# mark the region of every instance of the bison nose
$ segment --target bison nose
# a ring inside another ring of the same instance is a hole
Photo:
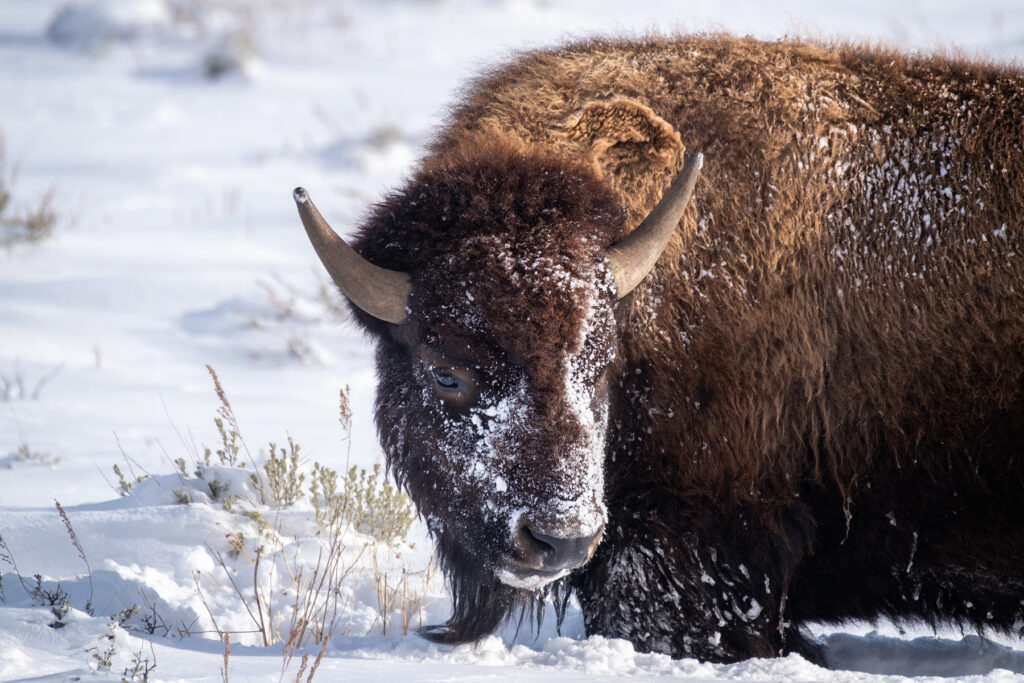
[[[601,534],[601,530],[592,535],[563,537],[546,534],[528,525],[524,525],[519,535],[520,544],[528,562],[540,560],[541,569],[548,571],[575,568],[585,563],[589,558],[598,538]]]

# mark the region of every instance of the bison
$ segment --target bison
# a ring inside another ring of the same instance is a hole
[[[376,424],[391,472],[413,499],[434,540],[454,601],[450,621],[425,631],[436,642],[473,641],[551,598],[562,616],[569,596],[577,596],[588,633],[627,639],[638,649],[721,662],[795,652],[824,663],[824,651],[800,627],[810,621],[913,619],[1021,634],[1024,618],[1024,77],[1020,69],[939,55],[910,56],[886,49],[704,35],[582,42],[526,54],[479,77],[464,93],[409,180],[370,211],[350,246],[331,231],[301,187],[294,196],[316,252],[377,346]]]

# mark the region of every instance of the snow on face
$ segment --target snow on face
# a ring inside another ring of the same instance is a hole
[[[564,569],[554,574],[544,574],[522,575],[516,574],[506,569],[499,568],[494,575],[504,584],[527,591],[535,591],[540,589],[547,584],[558,579],[562,578],[570,573],[571,569]]]
[[[598,297],[598,287],[588,282],[585,310],[579,338],[571,349],[567,349],[562,365],[564,369],[565,397],[570,411],[581,427],[581,438],[570,446],[570,454],[558,463],[568,470],[563,473],[579,491],[578,497],[561,511],[565,518],[578,520],[578,536],[595,535],[608,517],[603,501],[604,477],[604,458],[608,413],[607,397],[601,394],[602,370],[614,359],[614,346],[603,346],[594,340],[607,338],[614,327],[614,318],[607,298]],[[599,503],[589,507],[580,503],[588,498]],[[581,468],[572,472],[573,466]]]
[[[520,560],[516,539],[523,526],[564,539],[599,535],[607,518],[604,502],[604,457],[608,412],[603,373],[615,356],[614,294],[605,264],[600,261],[586,271],[555,259],[520,254],[514,257],[517,273],[527,272],[530,277],[519,279],[517,288],[526,304],[513,321],[522,324],[541,319],[547,311],[556,310],[557,331],[540,326],[540,338],[518,348],[497,328],[495,309],[486,304],[493,299],[481,288],[466,286],[444,313],[464,329],[473,329],[476,339],[488,337],[500,340],[490,353],[462,351],[462,360],[453,360],[459,349],[445,353],[432,349],[422,353],[418,370],[422,403],[435,429],[423,430],[435,436],[426,446],[437,461],[435,469],[442,479],[434,484],[453,500],[447,509],[427,520],[435,532],[464,535],[498,550],[490,560],[500,581],[530,591],[565,574],[524,575],[511,573],[501,565]],[[436,370],[449,370],[470,379],[474,396],[470,406],[453,406],[432,384]],[[502,324],[508,326],[509,313],[503,313]]]

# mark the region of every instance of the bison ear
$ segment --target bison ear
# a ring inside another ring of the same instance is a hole
[[[583,154],[598,176],[608,181],[626,197],[646,196],[652,189],[652,179],[662,176],[658,172],[668,168],[675,169],[682,157],[685,148],[676,129],[647,106],[633,99],[619,98],[614,100],[590,102],[574,113],[567,122],[567,132],[570,139],[582,146]]]

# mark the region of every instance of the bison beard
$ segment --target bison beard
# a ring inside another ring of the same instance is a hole
[[[498,581],[493,573],[480,566],[478,558],[466,555],[460,547],[443,547],[439,543],[438,554],[441,559],[441,569],[445,574],[452,597],[453,613],[445,625],[426,626],[421,632],[426,638],[435,642],[451,644],[476,641],[490,634],[517,609],[522,610],[535,600],[533,596]]]
[[[862,48],[700,36],[634,41],[591,41],[529,54],[484,76],[466,92],[409,182],[370,212],[351,248],[318,224],[303,192],[299,209],[318,253],[377,345],[377,427],[391,470],[431,530],[453,598],[453,617],[424,635],[440,642],[476,641],[515,613],[540,615],[540,600],[553,598],[561,615],[571,594],[580,600],[587,632],[629,639],[637,649],[718,661],[796,652],[822,663],[828,656],[798,630],[802,624],[888,617],[1022,633],[1024,583],[1024,281],[1024,77],[1018,69]],[[694,150],[708,156],[692,205],[668,223],[669,232],[647,231],[674,177]],[[621,268],[649,257],[619,259],[620,249],[658,234],[654,270]]]

